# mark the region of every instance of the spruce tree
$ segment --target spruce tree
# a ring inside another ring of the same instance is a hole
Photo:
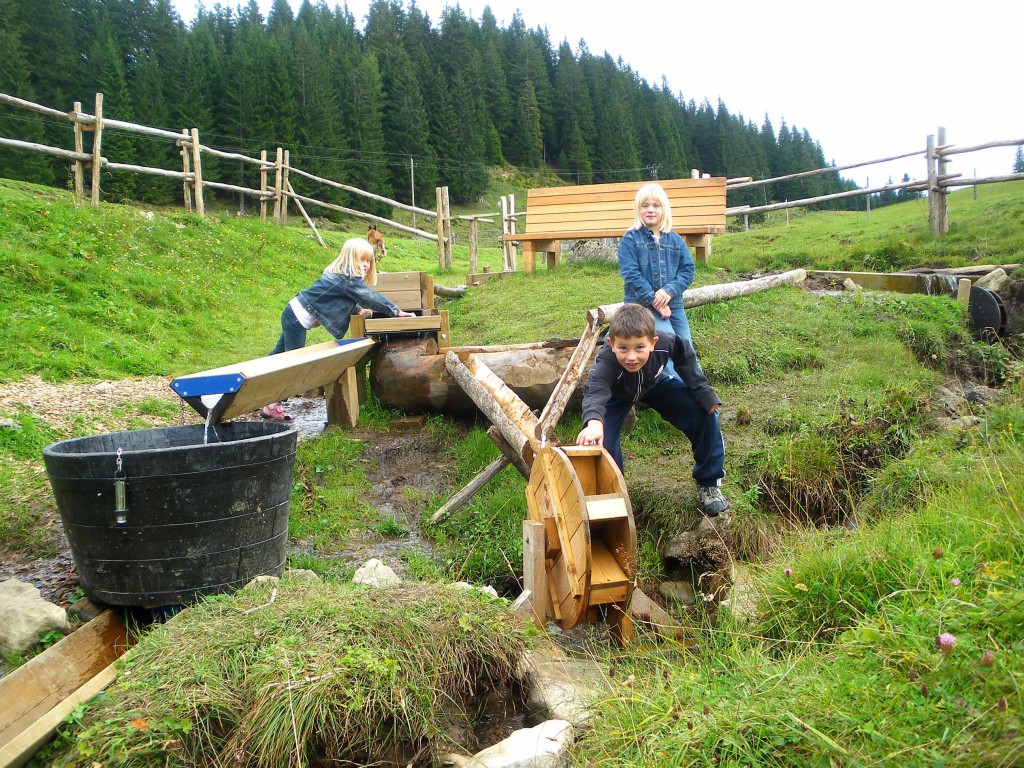
[[[0,92],[31,101],[35,99],[29,76],[29,70],[21,42],[22,28],[15,14],[13,0],[0,0]],[[0,152],[0,176],[47,184],[53,183],[54,175],[45,155],[34,151],[20,150],[4,147]],[[0,136],[33,143],[45,143],[43,122],[39,117],[14,108],[0,105]]]

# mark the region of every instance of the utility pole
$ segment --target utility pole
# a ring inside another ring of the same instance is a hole
[[[410,173],[411,195],[411,203],[414,208],[415,206],[415,193],[414,170],[414,158],[410,155]],[[416,214],[413,210],[412,219],[412,224],[415,229],[416,227]]]

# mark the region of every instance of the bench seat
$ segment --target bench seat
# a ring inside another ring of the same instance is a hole
[[[533,272],[537,254],[546,254],[548,267],[557,266],[562,241],[611,238],[618,238],[634,225],[634,203],[636,192],[645,182],[619,183],[533,189],[528,190],[525,229],[523,233],[502,235],[502,240],[523,243],[523,272]],[[684,237],[698,261],[707,261],[710,256],[712,236],[725,233],[726,181],[724,177],[667,180],[659,182],[669,198],[673,219],[673,231]]]

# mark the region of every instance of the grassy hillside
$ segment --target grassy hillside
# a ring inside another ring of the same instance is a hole
[[[1024,705],[1024,391],[1016,362],[1002,346],[979,343],[963,329],[959,308],[948,298],[875,293],[830,294],[788,287],[689,311],[701,364],[723,398],[731,524],[722,528],[722,551],[741,566],[750,605],[745,611],[675,609],[697,654],[669,642],[624,652],[596,651],[615,688],[573,756],[579,765],[1014,765],[1024,752],[1021,712]],[[14,386],[31,373],[59,382],[145,376],[164,378],[266,353],[276,336],[284,302],[317,275],[349,233],[330,231],[328,253],[297,226],[282,230],[248,218],[157,214],[151,218],[130,207],[78,208],[61,192],[0,182],[0,321],[5,325],[0,381]],[[1024,185],[1003,183],[951,196],[951,237],[936,241],[928,235],[926,205],[917,202],[856,214],[777,215],[756,230],[717,237],[713,264],[697,268],[696,286],[783,266],[864,269],[1020,261]],[[454,344],[522,342],[579,335],[586,308],[621,300],[621,281],[614,265],[591,261],[490,282],[448,302]],[[175,407],[164,401],[82,416],[70,426],[46,423],[23,404],[0,410],[21,429],[0,429],[0,539],[17,553],[42,555],[54,550],[47,522],[55,517],[38,451],[50,441],[92,430],[176,422]],[[484,489],[464,512],[437,527],[423,523],[443,498],[413,495],[406,521],[434,544],[434,558],[405,554],[407,567],[428,581],[456,578],[505,584],[515,576],[525,504],[522,479],[508,470]],[[318,535],[300,562],[331,578],[339,573],[335,557],[354,533],[395,534],[364,501],[365,444],[332,430],[301,445],[297,472],[317,483],[297,483],[292,502],[292,534]],[[663,577],[660,545],[696,522],[688,445],[650,412],[643,412],[626,442],[628,483],[639,529],[642,586],[654,593]],[[481,428],[431,416],[424,427],[441,446],[436,459],[456,489],[498,455]],[[387,269],[423,269],[449,285],[461,283],[469,262],[466,246],[456,246],[454,270],[438,272],[434,245],[389,237]],[[1000,401],[984,407],[960,401],[958,415],[976,418],[960,429],[946,429],[935,389],[981,379],[1000,388]],[[365,414],[375,429],[387,433],[397,419],[370,403]],[[114,720],[89,732],[91,745],[127,726]],[[571,441],[580,419],[568,413],[559,429]],[[499,251],[490,247],[480,259],[497,270]]]

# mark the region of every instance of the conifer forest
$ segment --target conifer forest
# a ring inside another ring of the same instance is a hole
[[[827,166],[824,151],[807,129],[754,121],[717,104],[686,99],[686,83],[648,83],[612,52],[590,52],[585,41],[551,41],[540,19],[527,21],[517,12],[503,28],[487,6],[477,20],[454,5],[435,18],[395,0],[377,0],[359,21],[345,7],[305,1],[296,14],[286,0],[276,0],[265,19],[256,5],[202,7],[192,24],[185,26],[169,0],[0,0],[0,92],[63,110],[80,100],[88,113],[96,91],[104,94],[104,117],[174,130],[197,127],[205,145],[251,155],[280,146],[290,151],[292,163],[310,173],[409,203],[414,179],[416,200],[433,201],[435,186],[447,185],[453,203],[474,203],[488,185],[489,168],[508,164],[524,168],[550,167],[569,184],[689,177],[692,169],[718,176],[766,178]],[[103,153],[116,162],[170,168],[180,166],[176,148],[168,140],[109,130],[104,133]],[[828,194],[856,187],[835,173],[731,192],[729,205],[753,204]],[[0,136],[69,148],[71,132],[68,123],[0,105]],[[35,153],[7,148],[0,155],[0,176],[66,187],[68,164]],[[121,173],[103,181],[104,196],[161,204],[180,198],[180,182]],[[229,184],[252,185],[255,171],[234,161],[212,158],[203,174]],[[340,205],[350,202],[345,191],[329,188],[316,193]]]

